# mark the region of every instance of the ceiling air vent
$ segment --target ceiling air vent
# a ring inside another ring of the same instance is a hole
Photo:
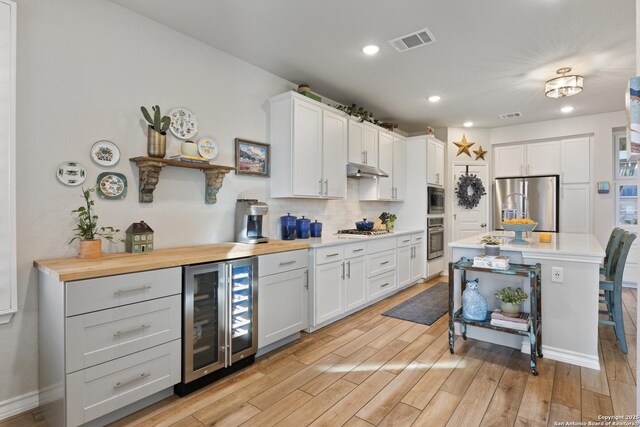
[[[500,114],[498,115],[500,119],[510,119],[515,118],[522,117],[522,113],[520,112],[511,112],[513,113],[508,113]]]
[[[415,32],[389,41],[389,42],[394,48],[400,52],[404,52],[418,47],[433,43],[436,39],[428,28],[424,28]]]

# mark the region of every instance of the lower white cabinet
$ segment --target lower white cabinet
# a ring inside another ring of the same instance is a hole
[[[320,265],[315,267],[315,275],[314,298],[315,302],[314,313],[315,323],[319,324],[338,316],[344,312],[344,300],[343,283],[345,266],[342,260]]]
[[[378,300],[422,279],[424,264],[423,238],[425,233],[408,233],[398,236],[392,235],[369,240],[312,248],[310,252],[310,262],[312,266],[309,273],[311,290],[309,302],[309,319],[308,330],[313,331],[369,305]]]
[[[363,255],[358,257],[346,260],[346,270],[344,282],[345,304],[345,310],[348,311],[363,305],[367,303],[366,280],[366,259]]]
[[[308,288],[307,250],[301,250],[260,256],[258,260],[259,265],[258,270],[259,277],[258,282],[258,349],[263,348],[280,340],[295,334],[307,328],[308,318],[307,308]]]

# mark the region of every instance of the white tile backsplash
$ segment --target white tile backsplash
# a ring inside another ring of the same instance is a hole
[[[372,220],[380,216],[382,212],[390,210],[390,202],[376,202],[366,201],[362,202],[358,200],[358,179],[347,179],[347,198],[339,200],[319,200],[309,199],[271,198],[267,200],[269,207],[269,212],[266,219],[266,229],[268,236],[274,239],[281,239],[280,224],[280,218],[290,212],[292,216],[309,218],[312,222],[317,220],[323,224],[323,235],[334,234],[340,229],[355,228],[355,222],[366,218]]]

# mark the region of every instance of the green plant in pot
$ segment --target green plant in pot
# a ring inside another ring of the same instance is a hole
[[[485,250],[485,254],[491,256],[498,256],[500,253],[500,240],[494,236],[486,235],[479,241],[478,245],[484,245]]]
[[[101,244],[101,237],[114,243],[125,241],[116,237],[116,235],[120,230],[113,227],[98,227],[98,217],[93,210],[94,202],[91,198],[91,193],[95,191],[95,187],[87,189],[82,188],[84,205],[72,210],[71,213],[77,216],[77,224],[74,230],[74,237],[69,241],[69,245],[78,238],[80,241],[80,249],[79,258],[86,259],[93,259],[102,257]]]
[[[496,298],[501,301],[501,310],[503,315],[510,317],[518,317],[521,302],[527,299],[528,295],[519,287],[514,288],[509,286],[499,289],[495,294]]]
[[[395,222],[397,218],[395,214],[387,212],[383,212],[383,213],[380,218],[385,218],[384,224],[387,230],[389,231],[393,231],[395,226]]]
[[[142,106],[141,109],[143,115],[149,124],[148,127],[147,152],[149,157],[164,158],[166,154],[166,133],[170,126],[171,120],[169,116],[162,116],[161,111],[159,106],[156,105],[152,107],[153,112],[153,118],[146,107]]]

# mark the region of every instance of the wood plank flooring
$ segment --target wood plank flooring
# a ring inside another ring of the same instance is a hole
[[[252,366],[184,398],[171,397],[115,423],[115,427],[134,426],[348,426],[552,426],[555,421],[597,421],[598,415],[623,415],[636,413],[636,325],[637,293],[635,289],[624,289],[625,325],[629,352],[626,356],[621,352],[612,328],[600,325],[600,347],[602,370],[596,371],[546,359],[539,360],[539,377],[529,375],[527,356],[516,350],[469,339],[457,338],[455,355],[449,354],[446,315],[429,327],[382,316],[382,312],[423,291],[443,279],[439,278],[415,286],[312,334],[305,334],[296,342],[258,359]],[[0,427],[43,427],[47,425],[35,410],[0,423]]]

